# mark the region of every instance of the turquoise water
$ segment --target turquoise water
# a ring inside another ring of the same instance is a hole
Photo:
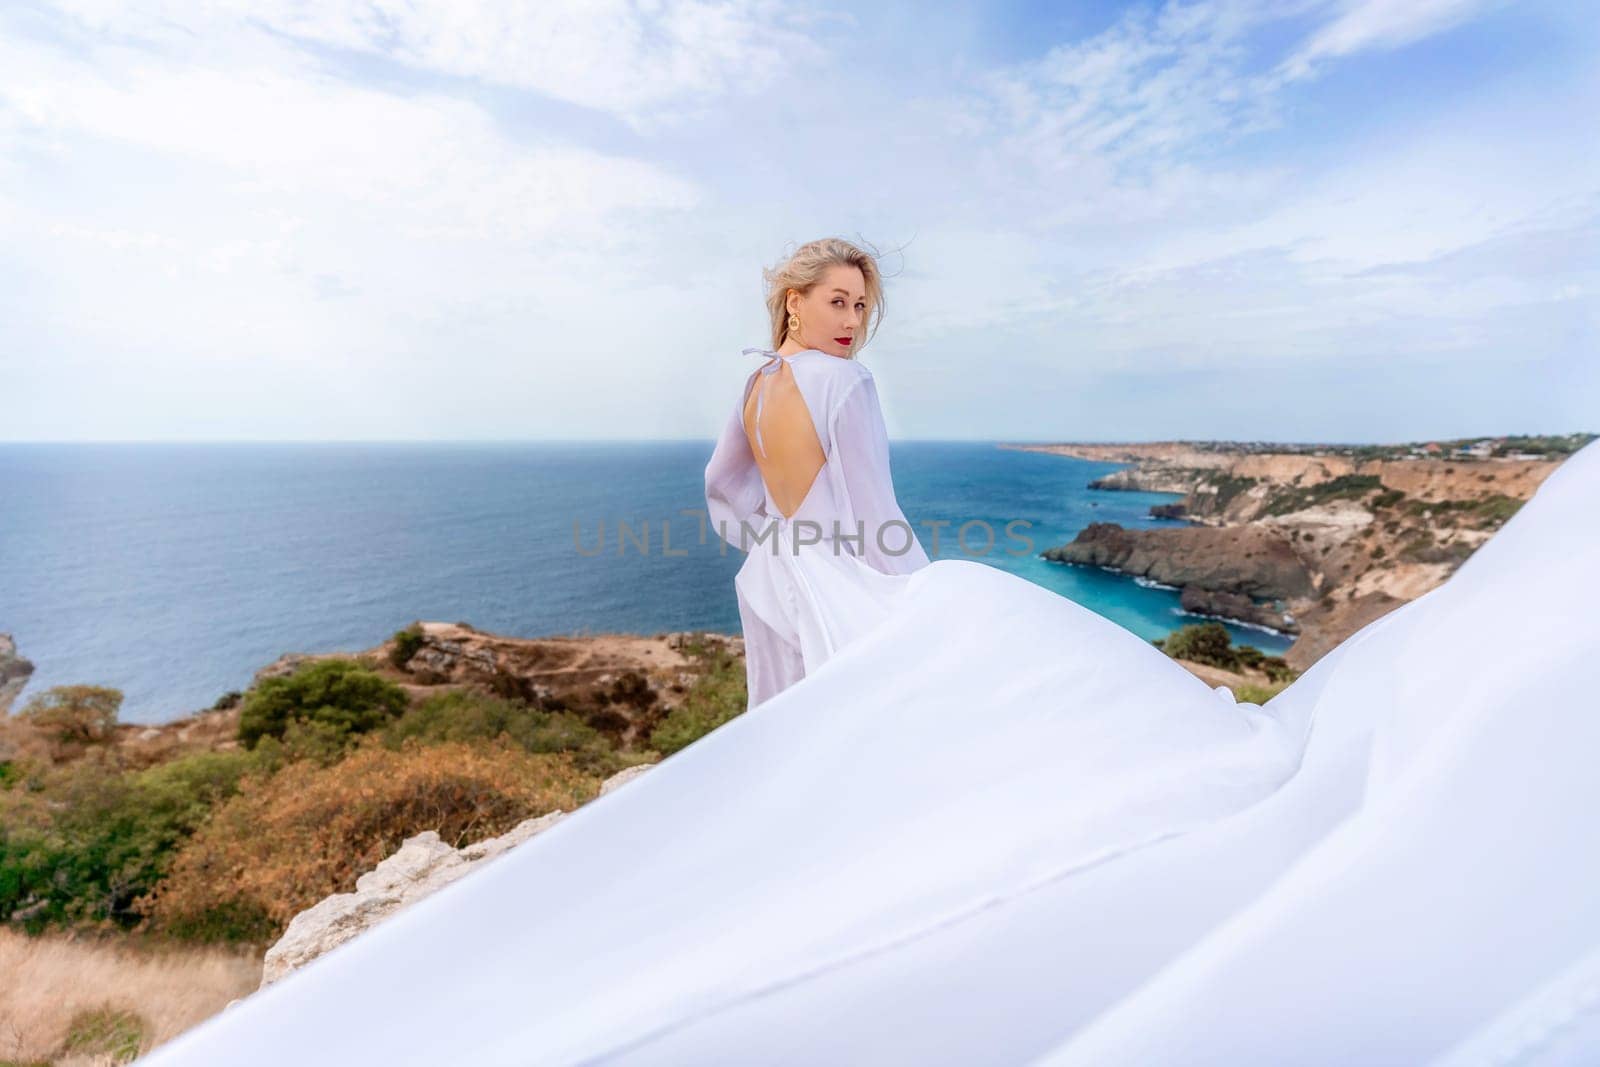
[[[458,621],[511,636],[707,629],[739,632],[732,580],[743,556],[699,539],[705,442],[500,444],[0,444],[0,628],[38,668],[22,698],[55,684],[106,684],[124,690],[123,722],[162,722],[204,708],[285,651],[352,651],[372,646],[415,619]],[[982,559],[1072,598],[1146,638],[1158,637],[1193,619],[1179,613],[1177,593],[1092,569],[1045,562],[1036,552],[1067,541],[1092,520],[1134,527],[1173,525],[1146,517],[1149,504],[1175,499],[1171,494],[1090,491],[1085,483],[1117,466],[961,442],[901,442],[892,446],[897,492],[914,525],[943,520],[938,555]],[[986,556],[978,526],[963,553],[954,529],[973,519],[989,523],[1000,540]],[[1263,631],[1231,627],[1235,640],[1280,653],[1290,641]],[[1025,556],[1008,556],[1005,523],[1023,519],[1034,549]],[[618,521],[650,534],[648,549],[617,552]],[[608,531],[601,555],[592,552],[600,523]],[[932,554],[933,532],[921,526],[919,537]]]

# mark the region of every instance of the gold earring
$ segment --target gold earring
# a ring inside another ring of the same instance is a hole
[[[796,313],[791,312],[788,321],[788,331],[791,336],[796,336],[800,328],[800,321]]]

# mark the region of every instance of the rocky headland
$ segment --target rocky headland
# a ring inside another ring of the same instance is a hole
[[[1089,489],[1181,494],[1181,500],[1152,505],[1151,517],[1176,520],[1184,525],[1131,529],[1112,523],[1092,523],[1068,543],[1044,550],[1047,559],[1137,576],[1181,590],[1182,607],[1192,613],[1266,626],[1296,637],[1284,659],[1299,672],[1364,625],[1440,584],[1513,515],[1562,460],[1593,435],[1555,439],[1492,439],[1396,446],[1279,446],[1256,443],[1197,442],[1014,444],[1007,447],[1129,466],[1089,481]]]

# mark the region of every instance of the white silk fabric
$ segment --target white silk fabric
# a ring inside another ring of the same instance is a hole
[[[1515,517],[1441,586],[1360,630],[1262,707],[1210,688],[1142,639],[1065,598],[975,560],[939,559],[910,572],[876,621],[789,687],[537,836],[157,1049],[145,1061],[158,1067],[343,1063],[604,1064],[1540,1064],[1600,1062],[1594,976],[1600,972],[1600,774],[1592,595],[1600,586],[1600,445],[1591,444],[1555,471]]]

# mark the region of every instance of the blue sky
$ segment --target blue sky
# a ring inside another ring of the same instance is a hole
[[[888,274],[887,317],[861,358],[875,370],[895,437],[1121,441],[1181,438],[1366,441],[1600,429],[1600,26],[1582,4],[1469,0],[818,5],[741,2],[345,3],[67,0],[0,5],[0,372],[9,402],[0,440],[711,438],[752,363],[739,349],[766,342],[759,272],[799,242],[829,234],[873,243]]]

